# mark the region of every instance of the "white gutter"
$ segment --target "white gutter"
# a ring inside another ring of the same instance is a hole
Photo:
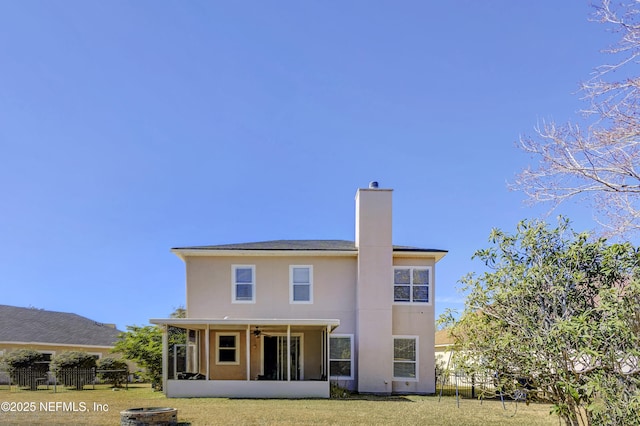
[[[340,325],[340,319],[290,319],[236,318],[217,319],[207,318],[202,319],[192,318],[163,318],[159,319],[150,319],[149,322],[158,325],[170,325],[179,327],[186,326],[236,326],[240,325],[269,326],[331,326],[333,330]]]
[[[319,256],[326,257],[357,257],[359,251],[355,250],[342,251],[322,250],[247,250],[239,249],[235,250],[217,249],[171,249],[171,252],[175,254],[183,260],[188,256],[216,256],[225,257],[266,256],[272,257],[305,256],[310,256],[315,257]]]

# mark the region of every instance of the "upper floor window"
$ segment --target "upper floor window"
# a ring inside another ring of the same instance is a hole
[[[255,265],[232,265],[232,302],[237,303],[255,303]]]
[[[290,303],[313,303],[313,270],[312,266],[304,265],[290,265]]]
[[[394,267],[394,302],[401,302],[430,303],[430,285],[431,267]]]

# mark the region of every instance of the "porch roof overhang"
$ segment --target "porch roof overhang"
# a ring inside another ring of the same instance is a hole
[[[199,329],[203,329],[209,326],[245,326],[249,325],[254,326],[302,326],[331,327],[332,331],[340,325],[340,319],[288,319],[244,318],[165,318],[163,319],[149,319],[150,323],[158,325],[166,325],[184,328]]]

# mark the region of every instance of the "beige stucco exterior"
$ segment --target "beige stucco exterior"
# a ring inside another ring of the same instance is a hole
[[[352,333],[355,326],[354,307],[355,303],[356,263],[356,256],[327,257],[287,256],[244,256],[214,257],[204,256],[187,258],[186,262],[188,290],[186,297],[186,308],[190,318],[210,318],[214,312],[216,317],[245,318],[342,318],[339,333]],[[292,265],[313,265],[313,304],[290,304],[289,267]],[[249,304],[232,302],[232,265],[255,265],[255,302]]]
[[[331,335],[352,337],[351,377],[340,377],[339,385],[364,393],[410,393],[427,394],[435,392],[434,362],[434,322],[435,264],[447,253],[441,250],[413,249],[394,249],[392,242],[392,190],[370,188],[357,190],[355,204],[355,247],[350,250],[211,250],[192,248],[173,250],[184,260],[186,267],[186,301],[187,319],[177,325],[198,330],[199,360],[197,369],[207,383],[191,384],[165,378],[169,396],[219,395],[223,387],[211,382],[222,381],[233,382],[233,396],[270,396],[264,383],[250,384],[264,380],[265,348],[266,336],[278,334],[289,339],[299,338],[301,343],[301,376],[294,380],[321,382],[302,387],[295,385],[297,389],[308,389],[309,394],[295,394],[281,383],[274,387],[280,395],[313,396],[328,396],[329,342]],[[394,266],[426,267],[429,272],[428,302],[394,302]],[[415,378],[394,379],[394,337],[416,341]],[[232,365],[216,364],[215,334],[221,330],[238,332],[240,362]],[[307,303],[293,303],[291,293],[291,268],[295,265],[309,267],[312,273],[311,300]],[[251,301],[234,301],[234,266],[254,270],[254,295]],[[160,319],[151,321],[157,324],[176,325],[176,320]]]
[[[435,392],[435,375],[434,352],[435,317],[434,302],[420,304],[393,304],[393,336],[401,335],[418,336],[418,350],[420,360],[418,374],[418,381],[394,381],[392,392],[397,393],[425,393],[429,394]],[[427,266],[432,268],[432,278],[435,274],[435,259],[421,258],[401,257],[403,258],[394,258],[394,266]],[[433,302],[435,294],[435,285],[431,285],[429,290],[430,294],[429,300]]]

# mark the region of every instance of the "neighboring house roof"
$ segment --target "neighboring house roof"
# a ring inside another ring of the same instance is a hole
[[[33,308],[27,308],[4,305],[0,305],[0,342],[39,343],[87,346],[114,346],[120,332],[113,325],[103,324],[72,313],[56,312]]]
[[[344,240],[274,240],[270,241],[231,244],[200,246],[178,247],[171,249],[177,251],[185,250],[222,251],[228,250],[275,251],[350,251],[357,252],[357,248],[354,241]],[[425,252],[446,254],[448,250],[433,249],[394,245],[393,250],[397,252]]]
[[[437,347],[448,346],[453,345],[454,341],[454,339],[451,335],[449,329],[445,329],[443,330],[436,331],[435,336],[435,346]]]

